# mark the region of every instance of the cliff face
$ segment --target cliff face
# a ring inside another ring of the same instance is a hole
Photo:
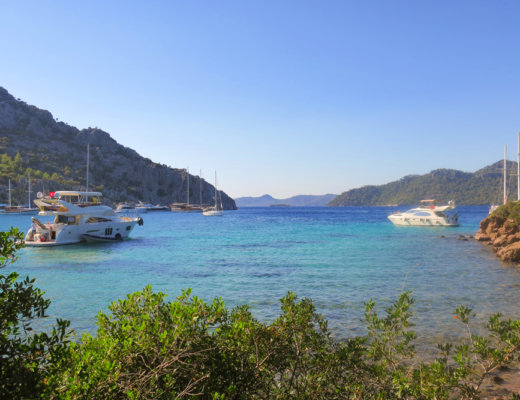
[[[520,231],[519,226],[513,218],[505,218],[494,214],[493,214],[480,222],[480,230],[475,234],[475,239],[486,244],[490,245],[498,257],[503,261],[507,262],[520,263]]]
[[[184,169],[179,169],[156,163],[139,155],[136,151],[118,144],[108,133],[96,128],[90,128],[81,130],[54,119],[51,113],[17,100],[4,89],[0,87],[0,154],[7,154],[13,159],[18,152],[22,159],[17,167],[16,174],[3,172],[0,178],[0,202],[7,200],[7,181],[10,177],[16,193],[24,193],[25,179],[18,179],[31,171],[33,191],[66,189],[77,190],[85,188],[86,174],[87,144],[90,144],[90,164],[89,189],[102,191],[105,197],[113,202],[141,200],[147,202],[165,204],[188,201],[187,179],[190,179],[189,203],[214,204],[214,186],[196,176],[188,175]],[[221,191],[224,209],[237,209],[234,200]],[[38,176],[43,172],[51,178],[45,179]]]

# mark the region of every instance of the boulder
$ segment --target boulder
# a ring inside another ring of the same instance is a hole
[[[520,242],[516,242],[502,248],[497,251],[497,255],[502,261],[509,262],[517,263],[520,262]]]
[[[495,240],[493,240],[492,244],[495,248],[500,249],[498,248],[504,247],[510,244],[508,240],[509,237],[506,235],[498,235]]]
[[[479,231],[474,235],[475,240],[482,242],[487,242],[491,241],[491,238],[484,232]]]

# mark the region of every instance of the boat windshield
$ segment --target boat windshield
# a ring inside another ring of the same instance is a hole
[[[93,194],[71,193],[57,193],[56,199],[69,203],[80,206],[97,205],[102,204],[102,196],[98,194]]]
[[[79,218],[72,216],[61,215],[57,215],[54,222],[56,224],[72,225],[76,225],[77,223],[77,219],[79,219]]]

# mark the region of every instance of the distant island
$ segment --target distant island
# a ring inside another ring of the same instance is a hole
[[[442,202],[453,200],[459,205],[485,205],[500,203],[502,199],[503,173],[503,161],[499,161],[472,173],[449,169],[438,169],[423,175],[411,175],[403,177],[399,180],[382,185],[371,185],[346,191],[333,199],[326,205],[330,206],[376,206],[399,205],[413,205],[426,198],[434,198]],[[511,175],[507,180],[509,194],[516,196],[517,189],[516,176]],[[507,160],[507,170],[516,172],[518,163]]]
[[[145,202],[165,204],[187,202],[194,204],[212,204],[214,200],[214,186],[199,177],[188,174],[185,169],[174,168],[154,162],[140,155],[134,150],[117,143],[107,132],[97,128],[78,129],[62,122],[58,122],[49,111],[43,110],[15,98],[0,86],[0,203],[7,201],[8,180],[11,180],[13,202],[18,204],[27,200],[27,180],[30,173],[34,198],[37,191],[74,190],[84,189],[86,178],[87,144],[90,144],[90,190],[103,192],[106,198],[113,202],[141,200]],[[236,209],[235,201],[222,191],[222,201],[224,209]]]
[[[259,197],[245,197],[235,198],[236,205],[239,207],[261,207],[282,206],[305,207],[316,207],[325,206],[338,195],[333,194],[317,195],[299,195],[284,199],[276,199],[267,194]]]

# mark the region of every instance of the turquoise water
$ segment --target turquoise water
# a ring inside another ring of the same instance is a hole
[[[95,317],[100,310],[106,311],[109,303],[147,285],[169,294],[170,299],[178,296],[183,288],[193,288],[193,294],[208,300],[220,296],[229,307],[246,303],[250,305],[255,316],[264,321],[271,321],[279,314],[279,299],[290,290],[313,299],[318,309],[328,320],[335,335],[342,337],[363,333],[363,305],[370,297],[385,307],[404,289],[411,290],[416,301],[414,322],[420,335],[436,339],[461,332],[453,318],[453,309],[460,304],[469,305],[477,314],[479,321],[498,311],[518,318],[520,269],[500,262],[488,248],[472,240],[458,240],[459,235],[474,234],[488,207],[458,207],[460,228],[423,228],[395,227],[385,218],[397,208],[379,207],[349,207],[344,208],[246,208],[227,213],[222,217],[205,217],[200,214],[160,212],[144,214],[144,227],[135,227],[130,240],[112,244],[86,244],[49,248],[25,248],[19,254],[19,260],[9,268],[34,278],[52,301],[50,316],[69,319],[77,332],[95,332]],[[0,230],[15,226],[26,231],[31,223],[29,216],[1,216]]]

